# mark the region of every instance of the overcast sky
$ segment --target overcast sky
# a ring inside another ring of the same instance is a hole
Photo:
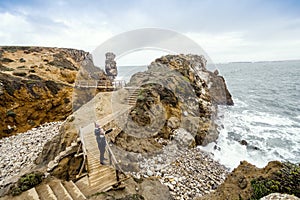
[[[90,1],[68,0],[29,0],[25,1],[19,0],[0,0],[0,45],[25,45],[79,48],[88,51],[92,51],[103,42],[118,34],[135,29],[153,27],[172,30],[180,33],[190,38],[199,44],[207,53],[214,62],[248,61],[300,59],[300,1],[296,0],[189,0],[101,0]]]

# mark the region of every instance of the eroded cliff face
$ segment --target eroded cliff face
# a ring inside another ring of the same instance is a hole
[[[168,139],[175,129],[181,127],[191,133],[195,138],[197,145],[205,145],[217,139],[218,135],[217,126],[214,121],[217,113],[217,105],[234,105],[225,83],[224,78],[206,70],[205,59],[203,56],[193,55],[167,55],[155,60],[148,68],[147,72],[141,72],[133,75],[128,86],[139,88],[140,92],[135,106],[130,113],[132,121],[128,121],[124,132],[121,136],[127,137],[126,133],[133,135],[138,135],[141,130],[131,124],[139,124],[139,127],[145,127],[149,126],[158,132],[156,135],[163,138]],[[150,135],[150,133],[144,133]]]
[[[0,138],[14,134],[26,131],[43,123],[47,122],[63,120],[72,113],[73,104],[78,107],[91,99],[95,95],[79,95],[82,97],[77,99],[73,92],[73,88],[74,84],[77,79],[85,79],[92,78],[97,79],[106,78],[103,71],[96,69],[92,62],[91,54],[80,50],[56,48],[32,47],[0,47]],[[92,73],[86,70],[89,68]],[[83,65],[88,66],[83,69]],[[90,93],[96,92],[92,90]]]

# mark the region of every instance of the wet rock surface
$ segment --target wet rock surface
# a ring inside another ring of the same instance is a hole
[[[19,174],[23,169],[29,168],[34,165],[34,162],[38,155],[42,151],[44,144],[50,140],[56,135],[58,134],[62,122],[53,122],[45,124],[21,134],[14,136],[4,138],[0,140],[0,189],[12,181],[14,176]]]

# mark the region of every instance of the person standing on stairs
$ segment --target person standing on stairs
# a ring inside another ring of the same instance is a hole
[[[106,164],[104,162],[105,159],[106,161],[106,158],[104,156],[106,145],[105,132],[96,122],[95,124],[95,128],[94,132],[96,137],[97,142],[99,151],[100,151],[100,164],[102,165]]]

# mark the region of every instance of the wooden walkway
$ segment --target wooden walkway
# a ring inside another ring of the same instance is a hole
[[[94,132],[94,123],[92,123],[80,129],[81,140],[87,160],[88,178],[82,181],[82,183],[76,183],[84,194],[90,195],[97,192],[101,192],[106,191],[110,189],[114,186],[120,183],[126,177],[123,173],[123,178],[119,176],[122,171],[119,164],[110,148],[109,144],[107,141],[105,156],[108,160],[105,161],[107,165],[100,165],[100,154]],[[118,134],[121,130],[115,127],[110,127],[112,121],[119,117],[123,115],[126,117],[131,107],[132,106],[124,106],[123,109],[117,111],[97,121],[103,127],[105,127],[105,129],[114,128],[114,131],[110,134]]]
[[[70,181],[66,181],[55,179],[37,186],[29,190],[24,192],[20,195],[15,197],[7,196],[0,198],[0,200],[25,200],[29,199],[38,200],[49,199],[58,200],[62,199],[69,200],[84,200],[92,195],[100,192],[104,192],[119,184],[127,178],[120,167],[119,164],[110,148],[109,143],[107,143],[105,157],[108,158],[105,165],[100,165],[100,154],[94,132],[94,123],[90,123],[90,124],[80,129],[80,137],[84,158],[84,165],[81,166],[87,168],[88,174],[76,182]],[[109,134],[112,138],[119,134],[122,128],[116,126],[115,120],[126,119],[131,107],[135,104],[137,95],[141,89],[135,88],[126,88],[129,92],[128,105],[124,105],[121,109],[97,121],[104,129],[114,128],[113,132]]]
[[[125,80],[116,80],[112,82],[108,80],[77,80],[74,85],[75,88],[90,88],[107,89],[117,89],[122,88],[126,86],[126,84]]]

